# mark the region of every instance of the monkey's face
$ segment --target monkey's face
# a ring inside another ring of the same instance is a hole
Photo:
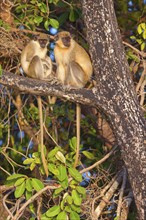
[[[67,32],[63,31],[63,32],[58,33],[55,38],[56,43],[59,47],[64,48],[69,48],[71,45],[71,36],[69,32]]]
[[[39,35],[34,35],[33,38],[33,40],[38,42],[41,48],[43,48],[47,47],[47,46],[49,42],[49,38],[45,37],[47,36]]]
[[[48,43],[48,40],[46,39],[38,39],[38,41],[40,45],[41,48],[43,48],[47,47]]]

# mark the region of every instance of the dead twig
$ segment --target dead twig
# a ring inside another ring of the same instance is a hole
[[[103,196],[101,201],[97,207],[94,212],[93,219],[94,219],[98,220],[103,210],[109,202],[112,197],[114,194],[118,187],[121,182],[123,174],[123,169],[119,174],[114,182],[110,188],[104,196]]]
[[[84,173],[88,171],[93,169],[94,168],[98,166],[108,159],[115,151],[117,148],[117,146],[114,146],[116,147],[112,147],[114,148],[100,160],[95,163],[92,165],[80,171],[80,173]]]
[[[122,218],[121,217],[122,204],[124,192],[126,185],[127,177],[126,173],[126,169],[124,167],[123,176],[123,180],[119,195],[118,205],[117,210],[117,216],[119,220],[125,220]]]

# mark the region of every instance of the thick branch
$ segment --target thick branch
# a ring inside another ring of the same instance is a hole
[[[69,100],[73,102],[77,102],[86,105],[92,106],[96,106],[99,102],[96,94],[96,99],[94,93],[96,90],[95,88],[91,90],[85,89],[74,89],[66,86],[62,86],[62,85],[58,83],[56,79],[51,79],[47,81],[43,81],[29,78],[27,77],[16,75],[12,73],[5,72],[0,79],[0,84],[4,85],[8,87],[13,88],[22,92],[29,93],[36,95],[41,95],[46,96],[50,95],[51,96],[55,96]]]

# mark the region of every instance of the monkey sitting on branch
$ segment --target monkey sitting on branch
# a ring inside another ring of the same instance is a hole
[[[76,88],[83,88],[90,79],[93,72],[93,69],[91,61],[89,56],[83,47],[82,47],[72,38],[70,33],[65,31],[62,31],[55,36],[55,40],[56,44],[54,50],[55,58],[57,66],[57,77],[58,79],[62,84],[70,86]],[[80,143],[80,125],[81,109],[79,104],[77,102],[76,109],[76,114],[77,132],[77,137],[76,156],[74,166],[75,168],[78,164],[78,162]]]
[[[27,76],[29,76],[29,77],[41,80],[47,80],[47,78],[51,76],[52,72],[52,63],[50,57],[47,56],[47,46],[49,42],[49,39],[46,38],[46,36],[42,36],[38,37],[35,37],[35,39],[30,41],[24,48],[21,54],[21,64],[23,69]],[[44,152],[43,133],[43,120],[42,103],[40,95],[39,97],[38,95],[37,99],[39,111],[40,129],[40,148],[42,161],[44,169],[46,176],[48,176],[48,170],[47,163]]]

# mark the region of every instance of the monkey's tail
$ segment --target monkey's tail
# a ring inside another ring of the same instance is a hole
[[[44,137],[43,132],[43,116],[42,105],[42,101],[40,96],[38,96],[37,99],[39,111],[40,128],[40,148],[42,161],[44,169],[46,176],[48,176],[48,171],[47,162],[45,157],[44,148],[43,137],[44,139],[43,135]]]
[[[81,109],[80,104],[77,103],[76,106],[76,134],[77,138],[76,149],[76,153],[74,166],[75,168],[78,164],[79,157],[80,145],[80,127],[81,113]]]

